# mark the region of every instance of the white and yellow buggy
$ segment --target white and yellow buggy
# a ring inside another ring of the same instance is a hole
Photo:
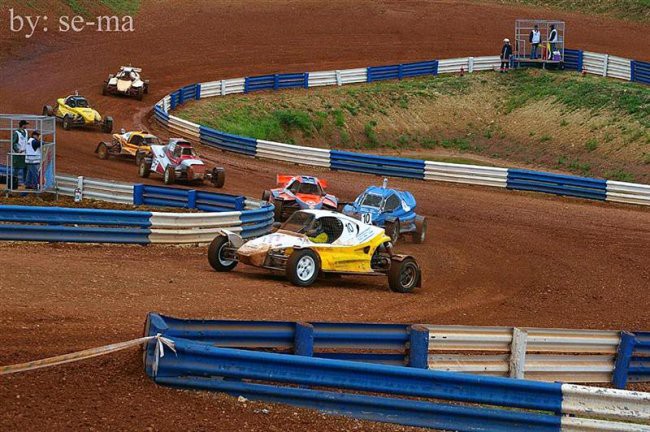
[[[325,273],[361,275],[387,275],[390,289],[399,292],[410,292],[421,285],[421,271],[414,257],[393,253],[390,239],[385,233],[383,228],[365,224],[360,221],[336,212],[327,210],[300,210],[295,213],[275,232],[246,242],[236,233],[223,229],[211,243],[208,252],[208,261],[215,270],[221,272],[233,270],[239,262],[250,265],[284,273],[293,284],[300,286],[308,286],[314,283],[320,274]]]

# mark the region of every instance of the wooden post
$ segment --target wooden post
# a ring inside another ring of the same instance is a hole
[[[509,365],[509,376],[512,378],[523,379],[525,374],[525,360],[527,345],[527,332],[515,327],[513,330],[511,348],[511,353]]]

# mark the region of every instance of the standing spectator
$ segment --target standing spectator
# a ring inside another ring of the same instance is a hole
[[[529,36],[529,40],[531,44],[531,54],[530,58],[533,59],[537,59],[538,57],[538,50],[541,40],[541,34],[539,30],[538,25],[535,25]]]
[[[25,164],[27,168],[26,189],[38,190],[40,186],[40,176],[41,154],[41,144],[39,131],[32,131],[31,137],[27,142],[25,153]]]
[[[551,30],[549,34],[548,41],[550,45],[550,51],[548,55],[548,59],[553,59],[554,54],[556,50],[558,39],[558,33],[555,24],[551,24],[550,27]]]
[[[18,186],[21,179],[22,183],[26,183],[25,156],[25,150],[28,140],[28,133],[26,129],[28,122],[24,120],[20,120],[18,129],[15,130],[12,139],[12,164],[13,172],[11,178],[11,183],[10,188],[15,190]],[[19,174],[21,178],[19,181]]]
[[[510,57],[512,56],[512,47],[508,38],[504,39],[504,44],[502,48],[500,56],[501,62],[500,73],[509,72]]]

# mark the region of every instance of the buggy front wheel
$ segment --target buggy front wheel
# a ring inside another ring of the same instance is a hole
[[[411,292],[420,285],[420,281],[421,275],[419,266],[413,258],[407,257],[400,261],[395,260],[391,260],[391,264],[388,275],[389,288],[394,292],[407,293]]]
[[[320,269],[320,263],[317,254],[313,251],[308,249],[294,251],[288,258],[286,266],[286,275],[292,284],[299,286],[308,286],[314,283],[318,276]]]
[[[99,158],[103,160],[105,160],[109,158],[109,153],[108,148],[106,144],[102,142],[103,143],[100,143],[97,149],[97,153]]]
[[[232,246],[226,235],[219,235],[213,239],[208,249],[208,260],[213,269],[219,272],[225,272],[233,270],[237,265],[238,262],[227,254],[227,249]]]

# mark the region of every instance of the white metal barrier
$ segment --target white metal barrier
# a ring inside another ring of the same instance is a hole
[[[330,151],[326,149],[322,149],[299,146],[292,145],[262,140],[257,140],[257,145],[256,156],[259,157],[306,165],[317,166],[330,168]]]
[[[478,184],[487,186],[506,187],[507,183],[507,174],[508,170],[504,168],[499,168],[447,163],[429,161],[425,161],[425,180],[431,180],[472,184]]]
[[[463,326],[429,326],[429,368],[442,370],[500,376],[515,376],[534,380],[576,382],[584,383],[611,382],[617,348],[620,342],[619,331],[554,329]],[[519,333],[523,338],[516,344],[514,336]],[[520,368],[521,374],[516,374],[512,367]]]
[[[638,184],[607,180],[607,200],[611,201],[636,204],[645,205],[650,205],[650,185]]]
[[[199,125],[172,115],[169,115],[169,121],[168,126],[170,130],[183,137],[198,140],[200,137],[200,127]]]
[[[79,177],[64,175],[57,175],[56,180],[57,184],[56,189],[59,194],[67,196],[75,196],[75,189],[79,189],[83,197],[93,199],[124,204],[133,204],[133,184],[104,180],[93,179],[80,176]]]

